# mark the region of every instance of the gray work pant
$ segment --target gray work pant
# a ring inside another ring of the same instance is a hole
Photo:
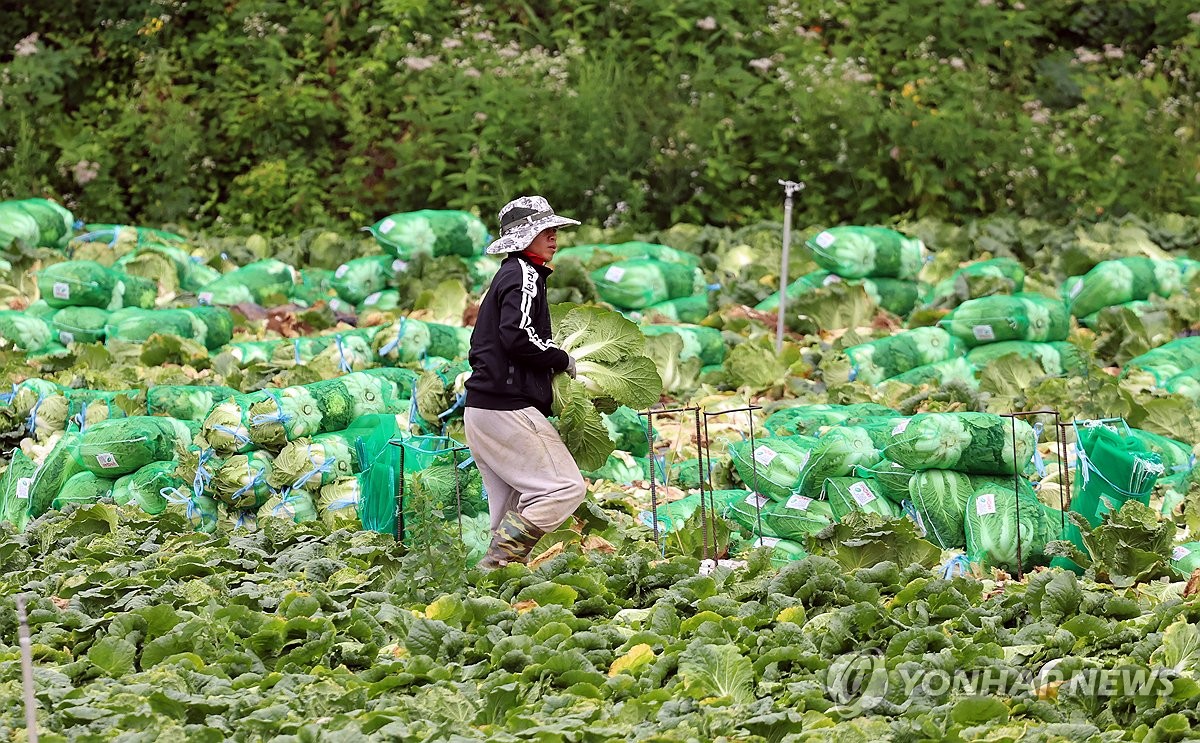
[[[532,406],[510,412],[467,407],[464,414],[467,442],[487,492],[492,531],[497,529],[506,512],[514,511],[542,530],[551,532],[567,520],[584,499],[586,486],[577,465],[556,431],[544,415]]]

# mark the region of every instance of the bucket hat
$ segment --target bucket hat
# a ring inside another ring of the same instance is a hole
[[[546,199],[540,196],[524,196],[509,202],[499,211],[500,237],[485,248],[485,254],[501,254],[521,251],[527,248],[539,233],[547,229],[567,226],[580,225],[579,221],[555,214]]]

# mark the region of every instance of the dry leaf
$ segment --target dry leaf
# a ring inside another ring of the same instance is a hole
[[[557,542],[528,563],[529,568],[533,569],[550,560],[564,551],[564,542]]]
[[[617,549],[610,543],[601,537],[593,535],[589,535],[584,538],[581,544],[581,548],[585,551],[597,551],[609,554],[614,553]]]
[[[51,597],[51,601],[58,609],[62,610],[66,610],[70,604],[69,600],[61,597],[55,596]]]
[[[1188,581],[1183,593],[1184,598],[1188,598],[1197,593],[1200,592],[1200,568],[1196,568],[1192,573]]]
[[[513,608],[520,613],[524,613],[538,607],[539,605],[535,600],[526,600],[513,604]]]

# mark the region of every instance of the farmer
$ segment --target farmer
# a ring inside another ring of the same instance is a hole
[[[585,484],[576,463],[547,417],[551,414],[552,376],[561,372],[575,377],[575,360],[554,345],[545,282],[552,270],[547,264],[556,252],[556,228],[581,223],[555,214],[545,198],[536,196],[513,199],[499,211],[500,237],[486,248],[486,254],[507,254],[481,302],[468,356],[472,372],[466,384],[465,428],[468,444],[487,491],[493,540],[479,567],[488,571],[513,562],[524,562],[540,537],[558,527],[574,512],[584,498]]]

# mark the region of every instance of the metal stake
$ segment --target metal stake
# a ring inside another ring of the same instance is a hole
[[[698,406],[695,411],[695,430],[698,452],[700,483],[700,511],[702,523],[703,545],[703,559],[708,561],[709,523],[706,513],[704,481],[703,454],[699,451],[701,442],[701,411]],[[714,522],[713,545],[713,561],[717,559],[715,524]]]
[[[648,471],[650,483],[652,514],[652,524],[657,548],[662,552],[662,547],[657,516],[657,497],[655,467],[655,455],[653,445],[653,423],[654,411],[648,411],[642,415],[647,417],[646,434],[648,445]]]
[[[27,730],[27,740],[31,743],[38,743],[38,734],[34,688],[33,669],[30,633],[28,624],[24,594],[18,593],[16,597],[16,607],[19,626],[19,640],[23,681],[25,715]]]
[[[788,280],[788,273],[790,254],[791,228],[793,204],[793,194],[804,189],[806,185],[802,182],[795,182],[781,179],[777,182],[783,187],[785,192],[784,207],[784,218],[782,242],[782,254],[780,276],[780,296],[778,306],[776,352],[781,353],[782,347],[785,321]]]

